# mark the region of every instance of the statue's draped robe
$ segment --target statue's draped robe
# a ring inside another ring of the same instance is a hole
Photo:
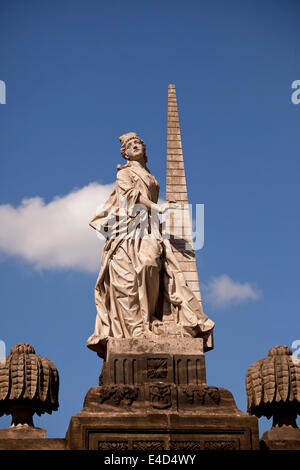
[[[175,307],[178,322],[180,322],[185,335],[196,337],[212,329],[214,324],[202,311],[201,305],[187,285],[174,254],[169,240],[162,237],[159,230],[157,215],[151,222],[148,210],[138,205],[141,196],[157,204],[159,190],[159,186],[154,176],[137,162],[130,162],[123,166],[119,166],[115,187],[100,213],[89,224],[107,238],[103,251],[100,271],[95,288],[95,298],[97,313],[94,333],[87,341],[87,346],[102,355],[108,337],[121,338],[137,337],[150,329],[150,322],[155,318],[163,320],[163,310],[166,303]]]

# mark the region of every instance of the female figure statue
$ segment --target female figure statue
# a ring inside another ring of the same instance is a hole
[[[93,228],[101,232],[106,238],[102,256],[100,272],[95,287],[95,298],[97,313],[94,334],[87,340],[87,346],[102,356],[108,337],[121,338],[128,338],[153,335],[152,326],[156,321],[156,333],[160,331],[157,325],[171,322],[178,326],[176,335],[195,337],[203,335],[211,330],[214,324],[203,312],[199,302],[187,285],[178,265],[169,240],[162,236],[158,227],[158,213],[164,213],[169,206],[168,202],[158,206],[159,184],[148,169],[145,144],[135,133],[131,132],[120,137],[122,156],[128,161],[124,166],[118,165],[118,172],[115,187],[100,213],[96,215],[90,223]]]

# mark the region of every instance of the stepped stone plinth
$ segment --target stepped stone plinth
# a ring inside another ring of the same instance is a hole
[[[72,417],[67,435],[68,446],[72,449],[125,450],[163,450],[258,449],[258,437],[257,418],[250,417],[238,410],[231,392],[225,389],[206,385],[205,362],[202,339],[156,337],[152,339],[138,338],[109,340],[107,346],[107,357],[103,364],[98,386],[91,388],[86,395],[82,411]]]

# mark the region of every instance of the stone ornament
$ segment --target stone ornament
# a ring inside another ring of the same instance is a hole
[[[98,444],[98,450],[103,451],[113,450],[116,451],[121,451],[128,450],[128,442],[126,441],[99,441]]]
[[[150,401],[153,408],[161,409],[165,409],[171,407],[172,403],[171,387],[168,383],[167,385],[160,383],[156,383],[158,384],[152,385],[149,387],[150,391]]]
[[[153,379],[158,379],[165,378],[167,377],[168,369],[168,360],[166,359],[154,358],[149,358],[147,361],[147,377]]]
[[[58,400],[59,378],[58,372],[54,364],[48,359],[44,357],[36,355],[35,350],[30,344],[16,344],[11,350],[11,354],[7,356],[5,364],[0,364],[0,416],[7,414],[12,414],[12,427],[26,425],[24,426],[34,427],[32,418],[35,412],[39,416],[44,413],[50,414],[58,409],[59,405]]]
[[[249,367],[246,376],[246,387],[248,402],[248,406],[247,410],[251,415],[255,415],[258,417],[265,416],[269,419],[273,415],[273,427],[286,425],[297,428],[296,420],[297,414],[300,414],[300,364],[297,359],[292,354],[292,350],[287,346],[276,346],[269,350],[267,357],[257,361]]]
[[[99,392],[99,396],[100,404],[110,400],[116,405],[118,405],[122,402],[127,405],[131,405],[138,395],[139,389],[138,387],[130,386],[126,386],[117,385],[113,386],[104,386],[100,388]]]
[[[221,450],[219,451],[232,450],[237,450],[239,449],[238,442],[237,440],[228,440],[220,441],[214,440],[212,441],[205,441],[204,446],[204,450],[209,450],[216,451]]]
[[[149,451],[155,451],[164,450],[164,441],[133,441],[132,445],[132,449],[134,450]]]
[[[220,396],[220,392],[218,388],[216,387],[210,387],[206,386],[204,387],[186,387],[183,391],[186,397],[187,401],[191,404],[193,404],[198,403],[202,405],[206,404],[211,400],[217,405],[219,405],[221,397]]]
[[[188,440],[190,441],[171,441],[170,444],[170,450],[177,451],[195,451],[202,450],[202,442],[198,441],[194,441]]]

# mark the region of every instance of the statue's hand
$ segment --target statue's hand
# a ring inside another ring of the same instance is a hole
[[[180,207],[174,202],[166,202],[159,206],[159,212],[162,213],[166,212],[169,209],[179,209]]]

